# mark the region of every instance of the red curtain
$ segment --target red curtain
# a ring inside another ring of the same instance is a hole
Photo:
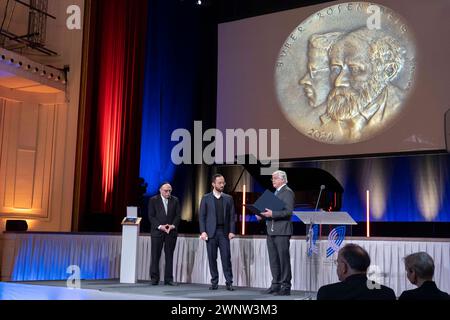
[[[85,101],[84,142],[81,168],[77,174],[81,174],[80,216],[98,213],[114,215],[115,226],[125,214],[126,206],[136,204],[138,197],[140,144],[142,109],[142,92],[143,88],[147,21],[147,1],[105,0],[88,1],[91,8],[90,38],[85,72],[88,72]]]

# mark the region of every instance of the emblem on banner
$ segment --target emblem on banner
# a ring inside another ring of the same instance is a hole
[[[317,242],[319,234],[319,225],[313,225],[309,230],[308,238],[307,242],[308,246],[307,254],[310,258],[312,255],[313,254],[318,254],[319,248],[318,250]]]
[[[329,247],[328,245],[327,252],[327,259],[340,249],[340,247],[342,244],[345,238],[346,228],[345,226],[340,226],[335,228],[334,228],[330,233],[328,237]]]

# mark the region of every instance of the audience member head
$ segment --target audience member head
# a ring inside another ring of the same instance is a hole
[[[432,281],[434,274],[434,268],[435,270],[434,262],[431,256],[425,252],[419,252],[408,255],[404,258],[405,268],[407,273],[407,277],[410,282],[415,285],[419,287],[426,281]]]
[[[347,278],[352,275],[359,274],[366,274],[367,270],[370,265],[370,258],[366,250],[360,246],[355,244],[348,244],[339,250],[337,261],[337,274],[340,281],[343,281]]]

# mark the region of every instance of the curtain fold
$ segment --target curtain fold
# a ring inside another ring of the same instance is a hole
[[[81,223],[85,228],[93,214],[110,215],[114,230],[118,230],[120,226],[119,222],[126,213],[126,206],[138,204],[139,198],[139,163],[142,117],[142,104],[147,22],[147,1],[143,0],[126,1],[122,0],[97,0],[87,2],[90,7],[89,42],[84,44],[89,46],[84,61],[87,65],[84,85],[90,91],[85,95],[84,118],[84,134],[82,154],[78,159],[84,164],[78,165],[79,170],[76,174],[83,177],[78,190],[81,195],[79,200]]]

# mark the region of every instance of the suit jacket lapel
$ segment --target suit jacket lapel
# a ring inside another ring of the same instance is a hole
[[[170,211],[171,212],[170,210],[173,204],[173,203],[171,196],[168,200],[167,216],[169,216]]]
[[[165,216],[165,211],[163,201],[161,196],[159,196],[159,200],[158,203],[159,201],[160,212],[164,214]]]
[[[226,215],[227,211],[226,209],[227,205],[227,201],[224,199],[226,199],[223,195],[222,193],[223,205],[223,215],[225,225],[227,222]]]
[[[213,193],[211,191],[209,198],[209,200],[211,208],[215,208],[215,204],[214,199],[215,197]]]

